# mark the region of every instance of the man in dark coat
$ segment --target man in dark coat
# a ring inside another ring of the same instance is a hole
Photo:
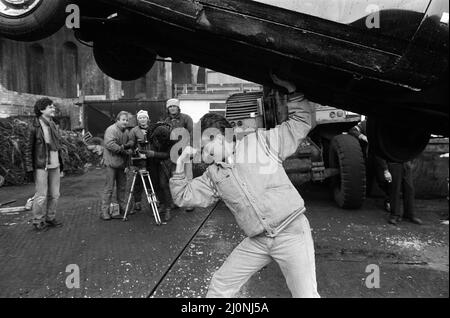
[[[61,138],[53,119],[55,115],[55,107],[52,100],[48,98],[41,98],[35,104],[34,109],[36,116],[28,132],[25,154],[25,161],[26,169],[29,174],[34,174],[34,178],[36,187],[32,210],[33,214],[33,225],[37,231],[42,231],[52,227],[60,226],[63,224],[56,220],[56,212],[57,204],[60,194],[60,168],[62,161],[60,155],[61,146],[60,141]]]
[[[168,159],[169,155],[168,151],[163,151],[153,134],[160,124],[156,123],[151,123],[147,111],[142,110],[137,113],[138,125],[129,131],[129,139],[133,149],[137,149],[141,156],[141,160],[134,160],[133,169],[140,169],[144,168],[149,172],[155,194],[157,198],[162,204],[163,213],[162,217],[164,221],[169,221],[171,217],[170,210],[170,201],[167,197],[166,192],[164,192],[164,188],[161,184],[161,161]],[[143,188],[142,180],[138,178],[135,185],[134,193],[133,193],[135,205],[134,210],[131,214],[142,209],[141,204]],[[152,191],[150,185],[146,184],[148,191]]]
[[[384,209],[389,213],[391,209],[390,198],[390,185],[392,178],[390,171],[389,171],[387,162],[382,158],[376,155],[371,151],[369,142],[367,136],[367,132],[366,128],[367,124],[367,118],[359,123],[348,132],[358,139],[361,145],[365,159],[367,175],[367,190],[368,196],[372,191],[372,184],[374,177],[378,187],[383,191],[384,205]]]

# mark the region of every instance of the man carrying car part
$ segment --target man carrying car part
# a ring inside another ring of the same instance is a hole
[[[318,298],[316,278],[314,249],[310,226],[305,214],[305,207],[303,199],[292,184],[282,166],[282,161],[294,154],[301,142],[315,125],[315,121],[312,116],[313,106],[300,94],[295,94],[295,86],[280,80],[273,75],[274,82],[288,90],[289,94],[287,105],[289,112],[289,119],[270,131],[262,130],[247,135],[240,140],[234,140],[230,123],[222,116],[210,113],[203,116],[201,120],[203,155],[211,157],[213,162],[203,175],[190,181],[185,177],[184,163],[198,151],[187,146],[178,159],[176,171],[170,181],[170,186],[173,198],[177,205],[187,207],[207,207],[222,199],[233,214],[238,224],[247,236],[233,251],[221,267],[213,276],[206,297],[233,297],[250,277],[273,260],[279,264],[293,297]],[[277,105],[280,111],[286,111],[286,103],[279,98]]]

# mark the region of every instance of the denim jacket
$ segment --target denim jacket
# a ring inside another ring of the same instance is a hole
[[[203,175],[192,180],[188,181],[183,173],[174,174],[170,181],[171,192],[175,203],[179,206],[192,207],[207,207],[222,199],[233,214],[238,224],[249,238],[263,233],[268,236],[274,237],[285,227],[299,215],[305,211],[304,201],[289,179],[282,165],[282,161],[294,154],[302,140],[306,137],[315,124],[312,114],[313,106],[305,99],[294,98],[288,102],[289,119],[271,130],[260,130],[246,136],[236,144],[235,150],[234,163],[229,164],[221,162],[210,165]]]

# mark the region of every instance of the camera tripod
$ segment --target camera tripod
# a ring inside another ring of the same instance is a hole
[[[157,225],[161,225],[161,221],[156,202],[157,200],[153,185],[150,176],[149,172],[145,169],[133,170],[133,178],[131,187],[123,219],[123,221],[127,221],[127,216],[130,205],[131,199],[133,195],[134,189],[136,182],[137,175],[139,174],[142,181],[143,187],[148,201],[152,209],[153,214]],[[147,186],[145,180],[147,178],[150,188],[151,192],[148,191]]]

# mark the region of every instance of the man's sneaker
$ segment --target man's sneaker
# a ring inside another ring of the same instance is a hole
[[[101,211],[100,218],[101,219],[105,221],[110,220],[111,220],[111,217],[109,213],[107,212],[109,211],[103,211],[102,213]]]
[[[422,225],[423,223],[424,222],[420,219],[416,217],[409,217],[404,219],[410,222],[418,225]]]
[[[47,225],[47,226],[52,227],[59,227],[63,226],[63,223],[55,219],[53,220],[47,220],[45,221]]]
[[[186,208],[185,211],[188,212],[193,212],[194,210],[194,208],[190,207],[191,208]]]
[[[43,232],[48,230],[48,225],[44,222],[40,222],[42,223],[34,223],[33,225],[35,230],[39,232]]]

